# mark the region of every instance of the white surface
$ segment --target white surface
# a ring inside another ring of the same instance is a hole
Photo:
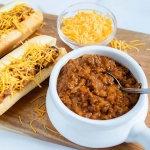
[[[83,2],[87,1],[96,2],[110,9],[115,15],[118,23],[118,27],[121,28],[136,31],[145,33],[150,34],[150,1],[148,0],[96,0],[43,0],[35,0],[29,1],[31,0],[25,0],[28,1],[33,7],[38,8],[47,13],[55,14],[57,15],[64,9],[71,4],[73,4],[79,2]],[[46,142],[23,136],[6,131],[2,130],[0,130],[0,149],[7,150],[24,150],[28,149],[29,150],[35,150],[33,149],[39,150],[43,149],[44,150],[52,150],[50,149],[59,150],[68,150],[72,148],[68,148],[56,145]],[[3,4],[8,2],[11,0],[0,0],[0,3]]]

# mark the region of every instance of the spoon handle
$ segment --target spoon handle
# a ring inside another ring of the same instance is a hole
[[[130,93],[137,93],[146,94],[150,94],[150,88],[145,88],[147,89],[141,88],[122,88],[123,91]]]

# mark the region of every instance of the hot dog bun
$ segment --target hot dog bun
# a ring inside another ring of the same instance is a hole
[[[57,58],[55,59],[55,63],[51,64],[47,67],[41,70],[41,72],[38,72],[35,76],[36,84],[34,81],[30,81],[23,89],[13,94],[13,95],[14,96],[10,95],[4,98],[2,102],[0,104],[0,115],[1,115],[5,112],[13,105],[22,97],[24,96],[37,86],[38,86],[37,83],[39,84],[45,80],[45,79],[49,77],[51,71],[56,62],[64,55],[67,53],[65,49],[63,48],[58,48],[59,52],[59,54]],[[3,70],[5,67],[6,66],[11,64],[12,62],[13,61],[9,58],[13,58],[22,59],[23,56],[26,51],[28,51],[28,49],[32,43],[40,43],[43,45],[55,46],[56,44],[56,39],[52,37],[46,35],[42,35],[33,38],[25,42],[26,43],[16,49],[5,56],[0,60],[0,70]],[[42,73],[42,77],[41,75]]]
[[[35,30],[39,27],[43,20],[43,15],[41,11],[32,9],[35,11],[25,20],[24,20],[21,22],[23,27],[22,26],[22,30],[23,32],[19,31],[21,30],[15,29],[6,34],[4,34],[0,35],[0,58],[2,57],[18,46],[20,43],[21,42],[28,38]],[[28,7],[31,8],[27,3],[21,0],[15,0],[0,8],[0,14],[4,13],[2,12],[7,12],[13,9],[16,5],[23,4]]]

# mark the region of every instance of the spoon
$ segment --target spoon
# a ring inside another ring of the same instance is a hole
[[[150,88],[125,88],[121,85],[119,81],[114,75],[109,72],[107,72],[107,74],[113,77],[116,81],[120,87],[121,90],[124,91],[128,93],[137,93],[146,94],[150,94]]]

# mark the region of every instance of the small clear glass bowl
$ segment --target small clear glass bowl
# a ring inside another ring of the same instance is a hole
[[[93,3],[87,2],[85,3],[78,3],[70,6],[65,9],[58,17],[57,22],[57,26],[58,34],[62,41],[67,44],[70,48],[75,49],[85,46],[95,45],[99,45],[104,46],[106,45],[115,37],[117,29],[117,22],[115,17],[113,13],[108,9],[96,3]],[[63,18],[67,18],[75,16],[79,11],[85,11],[85,10],[90,12],[94,10],[95,12],[100,13],[104,16],[107,14],[108,14],[112,22],[113,31],[112,31],[111,35],[110,35],[104,40],[96,43],[88,44],[84,44],[76,42],[70,39],[63,34],[61,30]]]

